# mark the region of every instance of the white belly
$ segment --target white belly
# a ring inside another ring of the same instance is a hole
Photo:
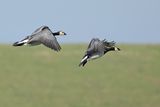
[[[93,56],[89,58],[89,60],[93,60],[98,58],[102,56],[101,54],[99,55],[93,55]]]

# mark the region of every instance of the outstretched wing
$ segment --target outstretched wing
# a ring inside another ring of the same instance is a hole
[[[106,47],[111,47],[115,46],[116,42],[114,41],[109,42],[104,39],[103,42]]]
[[[95,43],[96,42],[101,41],[97,38],[93,38],[90,42],[88,46],[88,49],[92,47]]]
[[[102,48],[103,50],[103,46],[104,47],[102,42],[97,38],[93,38],[90,43],[89,42],[88,48],[86,52],[86,54],[92,54],[101,50]]]
[[[47,34],[49,35],[42,36],[40,39],[41,43],[49,48],[50,48],[56,51],[60,51],[61,48],[56,38],[56,37],[51,34]]]
[[[38,33],[45,29],[49,29],[49,27],[47,26],[42,26],[38,28],[31,34],[33,35]]]

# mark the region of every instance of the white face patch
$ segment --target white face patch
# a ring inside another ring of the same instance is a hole
[[[118,51],[118,48],[117,47],[113,48],[116,50],[114,51]]]
[[[59,34],[62,35],[64,35],[64,32],[61,31]]]

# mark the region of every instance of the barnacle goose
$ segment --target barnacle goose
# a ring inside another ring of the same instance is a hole
[[[13,46],[20,46],[29,44],[29,45],[33,46],[42,44],[49,48],[50,48],[56,51],[60,51],[61,48],[55,36],[62,35],[66,35],[66,33],[62,31],[54,32],[51,31],[48,26],[42,26],[40,27],[33,32],[33,33],[22,40],[17,42],[13,43]]]
[[[102,41],[97,38],[93,38],[90,42],[88,46],[87,51],[86,50],[85,54],[82,59],[79,65],[79,66],[83,66],[90,60],[98,58],[102,56],[108,52],[111,51],[120,51],[120,48],[118,48],[115,46],[115,42],[113,41],[109,42],[104,39],[103,41],[102,39]]]

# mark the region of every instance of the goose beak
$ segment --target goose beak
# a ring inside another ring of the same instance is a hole
[[[68,35],[65,33],[64,31],[64,35]]]

